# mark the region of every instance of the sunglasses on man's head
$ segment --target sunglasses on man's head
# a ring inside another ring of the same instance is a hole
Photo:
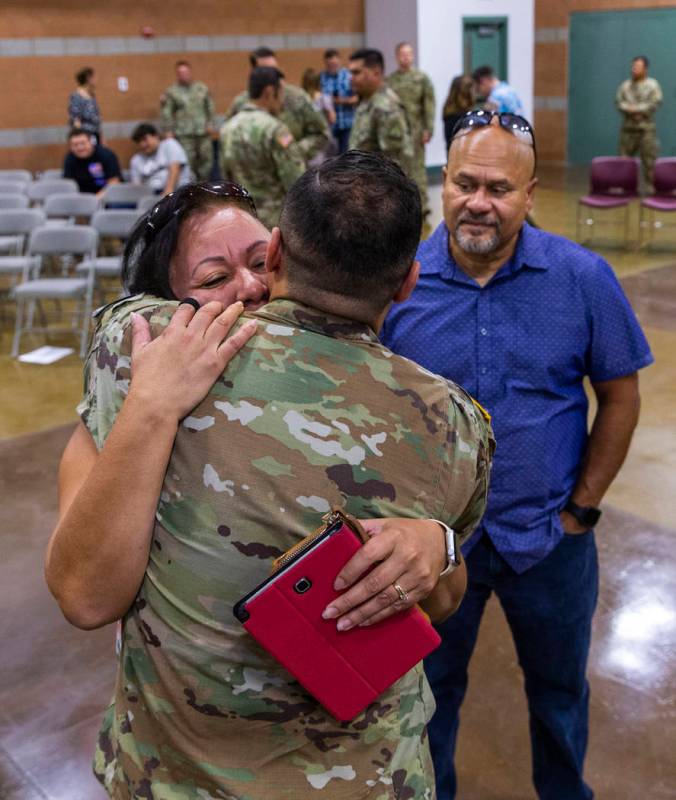
[[[466,112],[457,122],[451,134],[451,142],[461,132],[491,125],[492,119],[497,116],[500,125],[503,129],[513,134],[519,139],[532,146],[535,152],[535,141],[533,128],[529,122],[522,116],[506,112],[501,112],[482,110]]]
[[[183,210],[183,203],[170,212],[171,202],[179,191],[181,201],[187,200],[199,193],[205,193],[226,198],[231,198],[243,201],[249,208],[253,216],[257,217],[257,210],[253,199],[249,192],[242,186],[233,181],[219,181],[196,183],[168,194],[155,205],[148,214],[146,225],[156,234],[163,228],[171,217],[180,214]]]

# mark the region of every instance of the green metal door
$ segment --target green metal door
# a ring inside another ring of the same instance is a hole
[[[572,13],[570,28],[568,114],[568,160],[572,163],[588,163],[594,156],[617,154],[621,117],[614,104],[615,94],[620,83],[630,76],[631,58],[644,54],[650,61],[649,74],[660,82],[664,95],[663,107],[656,114],[657,131],[661,146],[660,155],[676,155],[676,114],[673,106],[676,95],[676,9],[651,9],[616,12]]]
[[[479,66],[488,65],[493,67],[499,77],[503,80],[507,80],[507,19],[503,17],[465,17],[463,21],[463,64],[465,74],[470,74]]]

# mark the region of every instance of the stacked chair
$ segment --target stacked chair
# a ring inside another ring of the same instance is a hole
[[[630,220],[629,213],[630,204],[638,198],[639,174],[639,164],[637,159],[629,157],[598,157],[591,160],[590,189],[588,194],[579,198],[576,225],[576,240],[582,242],[581,233],[582,227],[586,226],[590,233],[589,237],[584,239],[584,243],[591,243],[598,220],[597,215],[601,212],[625,208],[623,225],[625,247],[629,242],[629,224]],[[604,222],[618,224],[616,218],[604,220]]]
[[[659,216],[676,213],[676,157],[656,159],[654,170],[654,193],[642,199],[640,204],[639,231],[639,247],[652,242],[656,230],[666,226]]]

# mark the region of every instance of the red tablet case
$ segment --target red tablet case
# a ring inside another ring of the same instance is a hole
[[[278,572],[237,603],[233,611],[249,633],[270,653],[338,720],[349,721],[440,644],[440,637],[417,606],[401,612],[371,626],[338,632],[335,620],[324,620],[321,615],[326,606],[340,594],[332,589],[336,575],[361,546],[358,536],[341,520]],[[311,582],[311,589],[299,594],[294,588],[303,577]]]

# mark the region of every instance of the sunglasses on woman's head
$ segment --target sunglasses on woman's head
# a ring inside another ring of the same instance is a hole
[[[257,211],[253,198],[245,188],[233,181],[223,181],[198,183],[187,186],[183,189],[178,190],[181,194],[181,201],[186,200],[195,196],[199,193],[205,193],[220,197],[237,199],[243,201],[249,208],[254,217],[257,217]],[[183,210],[182,204],[170,213],[171,201],[175,198],[176,192],[171,192],[161,200],[149,211],[146,224],[156,235],[172,216],[180,214]]]

